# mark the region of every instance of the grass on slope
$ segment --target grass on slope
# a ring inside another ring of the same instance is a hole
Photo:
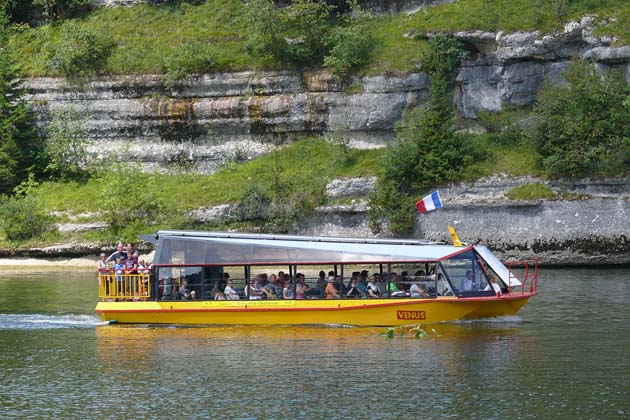
[[[216,52],[217,70],[224,71],[254,68],[273,67],[274,64],[249,55],[244,48],[246,29],[243,17],[244,5],[240,0],[208,0],[203,4],[193,5],[180,1],[172,1],[163,6],[141,5],[130,7],[100,8],[77,20],[87,27],[98,30],[112,37],[115,45],[104,69],[105,74],[126,74],[163,73],[163,60],[182,44],[202,42],[211,44]],[[374,46],[366,72],[414,71],[426,42],[402,36],[407,33],[433,31],[449,31],[478,29],[496,31],[539,30],[546,33],[560,29],[563,22],[591,13],[598,14],[601,18],[616,17],[618,21],[598,30],[598,33],[616,35],[621,43],[630,43],[630,2],[623,0],[461,0],[456,2],[427,8],[410,15],[404,14],[377,17],[371,26],[374,38]],[[50,75],[47,69],[48,54],[59,41],[60,30],[64,22],[24,30],[14,36],[11,43],[23,75],[34,76]]]
[[[169,217],[158,225],[138,224],[123,232],[97,231],[70,233],[48,232],[42,237],[19,244],[8,243],[0,237],[0,247],[25,246],[41,246],[62,241],[97,242],[111,242],[125,238],[129,240],[136,238],[139,233],[152,231],[163,228],[205,228],[191,223],[184,215],[188,210],[226,203],[238,203],[254,187],[259,191],[272,195],[278,186],[288,198],[295,193],[300,197],[316,205],[325,203],[324,189],[327,182],[334,178],[377,175],[381,173],[385,149],[369,150],[343,149],[340,145],[317,138],[308,138],[280,148],[276,152],[210,175],[197,175],[184,173],[156,175],[163,188],[162,192]],[[101,220],[98,193],[101,188],[95,178],[83,183],[71,182],[45,182],[38,187],[36,194],[48,212],[58,211],[67,212],[67,216],[55,216],[54,222],[67,222],[73,219],[75,223]],[[532,174],[536,172],[536,157],[527,145],[503,145],[487,134],[475,137],[479,147],[486,151],[486,158],[468,169],[465,178],[471,180],[477,177],[502,172],[514,175]],[[228,225],[210,228],[247,230],[253,226],[252,222],[239,222]],[[147,181],[140,175],[137,180],[141,185]]]
[[[276,152],[237,166],[233,169],[226,169],[210,175],[181,174],[158,174],[159,180],[163,186],[166,203],[169,208],[184,211],[196,208],[213,206],[217,204],[238,202],[253,184],[263,191],[271,190],[277,180],[286,188],[298,189],[312,195],[321,195],[328,180],[339,177],[375,175],[381,170],[379,164],[383,157],[383,149],[375,150],[362,150],[350,149],[347,156],[340,146],[320,139],[309,138],[281,148]],[[38,190],[38,196],[42,199],[44,207],[49,211],[68,211],[72,214],[99,211],[97,196],[99,187],[94,179],[83,183],[65,183],[51,182],[42,184]]]

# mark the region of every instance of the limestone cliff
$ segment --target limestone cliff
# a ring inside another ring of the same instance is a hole
[[[326,73],[269,72],[244,71],[235,73],[209,74],[189,78],[176,87],[168,87],[158,75],[101,77],[77,86],[61,79],[42,78],[28,79],[25,83],[42,127],[47,124],[51,109],[73,107],[89,116],[88,135],[91,141],[90,150],[96,157],[113,152],[143,163],[149,168],[167,169],[184,161],[197,172],[212,172],[221,166],[226,155],[235,151],[253,157],[265,153],[275,145],[305,136],[341,132],[349,136],[352,147],[363,148],[382,147],[394,138],[394,127],[405,111],[421,104],[427,93],[429,79],[423,73],[358,76],[341,85]],[[546,263],[567,264],[592,263],[630,263],[630,205],[628,180],[550,186],[584,195],[580,200],[522,203],[507,202],[502,195],[513,183],[527,180],[504,180],[448,187],[444,194],[448,199],[446,209],[417,218],[416,236],[446,240],[446,223],[453,223],[467,242],[483,241],[499,249],[504,257],[538,253]],[[497,111],[506,105],[531,106],[544,79],[562,83],[561,72],[576,58],[590,60],[602,69],[618,68],[630,78],[630,46],[612,46],[614,39],[594,36],[595,18],[585,17],[579,21],[568,23],[560,34],[544,35],[536,32],[511,34],[480,32],[459,32],[454,34],[474,54],[458,71],[454,102],[463,118],[476,119],[480,111]],[[364,202],[348,206],[321,208],[299,228],[303,234],[368,235]],[[197,218],[217,217],[229,211],[229,205],[218,209],[198,209]],[[411,33],[406,36],[431,36]],[[472,194],[476,200],[465,201]]]
[[[425,74],[358,76],[343,84],[338,83],[326,72],[302,73],[286,71],[263,72],[245,71],[236,73],[208,74],[191,77],[175,87],[168,87],[158,75],[121,76],[97,78],[80,85],[72,84],[63,79],[40,78],[25,80],[41,126],[45,126],[50,110],[61,107],[73,107],[89,116],[88,135],[92,141],[90,149],[96,156],[114,151],[126,153],[128,159],[144,162],[146,166],[166,168],[171,164],[186,161],[199,172],[212,172],[220,166],[225,155],[236,150],[252,158],[266,152],[271,146],[308,135],[343,131],[350,136],[351,146],[361,148],[382,147],[393,138],[393,130],[405,110],[418,106],[426,95],[429,81]],[[613,38],[593,36],[594,17],[586,17],[577,22],[569,22],[561,33],[544,36],[536,32],[511,34],[479,32],[459,32],[454,34],[474,53],[472,59],[462,65],[458,73],[454,101],[462,117],[473,119],[482,111],[497,111],[506,106],[531,106],[542,82],[547,78],[562,83],[561,73],[576,58],[591,60],[601,68],[619,68],[630,78],[630,46],[612,47]],[[430,34],[407,34],[407,36],[430,36]]]

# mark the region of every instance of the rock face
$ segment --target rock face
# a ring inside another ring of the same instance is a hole
[[[70,84],[63,79],[39,78],[26,80],[25,84],[43,129],[47,125],[51,110],[71,106],[89,117],[87,132],[92,141],[90,150],[96,158],[113,153],[141,162],[149,168],[185,167],[200,172],[213,172],[234,154],[251,158],[266,153],[275,146],[309,135],[344,133],[352,147],[365,148],[382,147],[394,138],[394,129],[405,111],[418,106],[427,95],[429,80],[425,74],[358,76],[343,85],[338,83],[327,72],[301,73],[285,71],[263,72],[242,72],[204,75],[189,78],[176,87],[168,87],[158,75],[120,76],[94,79],[80,86]],[[457,76],[456,104],[462,117],[475,119],[481,111],[498,111],[505,106],[531,106],[542,82],[547,78],[562,83],[561,74],[575,57],[593,61],[602,69],[619,68],[630,77],[630,46],[611,47],[612,38],[593,36],[594,17],[586,17],[578,21],[568,23],[562,33],[541,36],[538,32],[508,34],[477,31],[454,33],[473,53],[472,59],[462,65]]]
[[[101,78],[77,87],[61,79],[41,78],[26,81],[31,100],[39,117],[39,124],[44,128],[49,119],[51,110],[70,107],[89,116],[87,132],[92,142],[90,150],[96,158],[113,153],[126,155],[126,159],[143,162],[149,167],[167,167],[187,164],[199,172],[212,172],[222,165],[228,155],[235,153],[252,158],[269,151],[272,147],[309,135],[341,131],[351,133],[350,146],[359,148],[382,147],[391,136],[395,125],[406,108],[416,106],[427,92],[428,80],[422,73],[400,77],[371,76],[355,80],[358,93],[346,94],[329,74],[319,73],[300,75],[294,72],[247,72],[207,75],[191,78],[174,89],[167,88],[156,75]]]
[[[93,156],[100,157],[114,153],[126,159],[142,162],[148,169],[186,168],[199,172],[213,172],[234,156],[250,158],[266,153],[278,145],[310,135],[342,135],[350,139],[349,146],[360,148],[382,147],[394,138],[394,129],[404,112],[420,105],[427,94],[430,80],[422,73],[356,77],[341,86],[327,72],[301,73],[286,71],[243,72],[193,76],[174,88],[169,87],[156,75],[102,77],[77,86],[60,79],[38,78],[24,81],[42,129],[49,122],[51,110],[72,107],[90,117],[87,131]],[[585,195],[589,199],[518,203],[506,201],[503,194],[512,186],[529,180],[493,179],[441,190],[445,203],[445,209],[418,217],[415,236],[446,241],[446,224],[454,224],[464,241],[488,243],[504,257],[523,257],[537,253],[546,264],[630,264],[630,182],[626,180],[566,184],[550,183],[551,189]],[[601,69],[618,68],[630,78],[630,46],[611,46],[615,39],[594,36],[595,18],[587,17],[567,24],[562,32],[550,36],[534,32],[509,34],[475,31],[454,33],[473,54],[470,61],[462,64],[456,79],[455,102],[462,117],[476,119],[481,111],[497,111],[506,106],[531,106],[544,79],[562,83],[561,73],[576,57],[593,62]],[[350,179],[331,183],[327,190],[331,200],[355,200],[350,204],[322,207],[300,225],[300,233],[314,235],[369,236],[364,197],[374,186],[374,180]],[[230,206],[219,206],[190,213],[200,221],[220,221],[237,211]]]
[[[481,242],[488,245],[503,259],[527,259],[537,255],[543,265],[553,265],[630,264],[630,179],[615,179],[600,181],[585,180],[573,183],[545,182],[551,189],[559,193],[571,194],[580,199],[569,200],[521,202],[506,200],[505,193],[514,186],[542,180],[523,178],[492,177],[470,184],[458,184],[439,189],[443,204],[442,209],[417,216],[414,237],[439,241],[451,242],[447,229],[448,224],[455,227],[461,240],[470,244]],[[301,233],[311,235],[357,236],[372,236],[367,223],[366,207],[359,205],[323,207],[301,225]]]

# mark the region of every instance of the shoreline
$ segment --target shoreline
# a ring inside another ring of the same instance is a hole
[[[45,259],[24,257],[24,258],[15,257],[13,258],[0,258],[0,272],[11,271],[35,271],[39,270],[52,271],[96,271],[98,259],[94,258],[61,258]]]

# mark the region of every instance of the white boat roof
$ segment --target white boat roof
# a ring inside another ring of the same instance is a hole
[[[251,234],[211,232],[181,231],[158,231],[153,239],[157,241],[157,248],[153,263],[157,265],[236,265],[293,264],[360,263],[419,262],[433,262],[442,260],[470,250],[473,247],[460,247],[427,241],[406,239],[349,238]]]

